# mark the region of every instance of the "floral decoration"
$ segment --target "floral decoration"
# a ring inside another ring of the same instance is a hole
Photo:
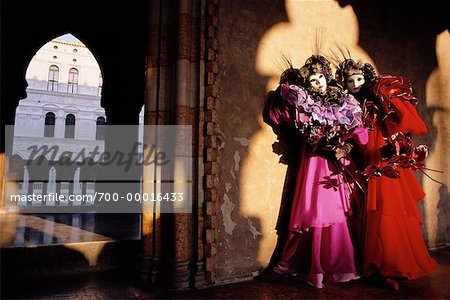
[[[327,93],[323,95],[316,93],[311,94],[301,87],[286,83],[281,86],[281,96],[295,106],[296,110],[296,125],[298,129],[307,139],[308,143],[315,145],[324,140],[326,146],[335,146],[342,145],[349,136],[352,130],[362,125],[362,111],[358,102],[352,95],[341,93],[336,87],[328,87]]]

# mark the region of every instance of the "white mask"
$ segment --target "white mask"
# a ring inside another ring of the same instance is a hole
[[[355,75],[350,75],[346,80],[346,85],[350,92],[351,93],[355,94],[359,92],[361,88],[364,84],[365,83],[365,79],[363,75],[361,74],[353,74]]]
[[[318,74],[310,75],[308,78],[309,83],[312,88],[316,89],[321,91],[322,93],[326,91],[327,85],[326,78],[323,74],[319,73]]]

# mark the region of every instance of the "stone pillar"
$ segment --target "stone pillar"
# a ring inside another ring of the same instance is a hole
[[[174,172],[185,171],[180,178],[192,177],[192,191],[187,191],[193,200],[192,213],[143,214],[142,272],[146,268],[158,278],[167,279],[163,282],[174,288],[200,287],[205,285],[206,272],[205,274],[204,227],[204,160],[205,90],[206,66],[203,59],[205,55],[205,17],[207,0],[182,0],[175,2],[153,0],[150,5],[149,38],[147,61],[147,86],[145,104],[145,125],[160,125],[171,124],[192,126],[192,169],[187,171],[175,164]],[[144,171],[144,182],[152,181],[150,168],[146,167]],[[154,190],[161,187],[158,182],[150,189]],[[161,263],[159,268],[157,261]]]
[[[146,97],[144,101],[144,125],[157,125],[159,121],[160,78],[161,68],[161,10],[162,8],[159,0],[149,0],[148,27],[147,61],[146,72]],[[139,275],[142,282],[148,284],[156,284],[160,267],[160,243],[156,242],[160,240],[160,214],[153,211],[153,203],[144,202],[143,206],[142,223],[142,246],[139,265]],[[143,179],[142,192],[149,194],[154,193],[156,189],[155,174],[155,166],[151,165],[143,167]],[[149,135],[144,132],[144,143],[148,143]]]
[[[192,97],[192,93],[197,87],[191,83],[195,82],[195,75],[191,71],[191,64],[197,61],[191,61],[191,52],[197,42],[193,38],[193,34],[195,19],[193,16],[193,0],[180,0],[178,8],[178,34],[177,38],[178,50],[176,58],[176,71],[175,120],[175,124],[180,125],[192,125],[191,118],[191,100],[194,107],[196,102]],[[174,216],[174,230],[173,228],[175,246],[173,259],[174,271],[174,286],[177,288],[187,288],[190,284],[192,269],[192,243],[193,239],[192,232],[193,217],[192,213],[176,213]],[[180,174],[182,178],[187,178],[188,174]],[[192,170],[183,170],[183,172],[188,172]],[[192,193],[189,197],[193,197]],[[184,191],[189,193],[189,190]]]
[[[0,153],[0,215],[2,215],[4,211],[5,200],[5,196],[6,176],[6,155],[3,151],[3,153]]]
[[[205,102],[205,63],[204,59],[205,53],[205,14],[206,0],[196,0],[194,6],[198,10],[193,10],[193,13],[196,18],[195,27],[192,32],[195,40],[199,41],[198,47],[194,47],[191,52],[191,61],[198,61],[198,63],[194,63],[191,68],[193,76],[198,84],[198,89],[192,91],[191,114],[191,118],[193,126],[193,180],[193,199],[196,199],[193,206],[194,232],[194,255],[196,272],[193,284],[196,287],[204,287],[206,284],[204,230],[205,232],[204,213],[204,196],[205,198],[204,187],[205,181],[204,177],[205,173],[204,166],[204,139],[205,109],[204,100]]]
[[[217,186],[217,174],[218,170],[217,153],[217,113],[216,108],[219,92],[217,84],[217,77],[219,70],[217,59],[218,45],[217,33],[218,29],[218,20],[219,0],[207,0],[206,3],[206,67],[206,94],[205,121],[206,125],[205,142],[206,161],[205,166],[206,189],[205,190],[205,221],[206,239],[205,243],[206,271],[206,279],[208,284],[213,284],[215,281],[215,257],[217,253],[217,232],[217,205],[218,201]]]
[[[12,194],[18,195],[17,185],[15,181],[16,178],[10,178],[7,174],[8,167],[7,158],[4,152],[0,154],[0,246],[9,245],[14,239],[16,235],[16,226],[18,214],[17,213],[17,203],[12,203],[7,200]]]

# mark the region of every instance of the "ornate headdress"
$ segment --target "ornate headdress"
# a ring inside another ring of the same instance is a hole
[[[287,82],[291,84],[294,84],[299,85],[302,80],[301,75],[300,77],[299,69],[291,67],[293,66],[291,65],[285,70],[284,70],[280,77],[280,79],[279,83],[282,84]]]
[[[308,58],[303,66],[299,69],[295,68],[291,65],[286,69],[283,72],[280,77],[280,84],[288,82],[292,84],[302,85],[303,87],[308,88],[308,80],[309,76],[316,74],[323,74],[326,78],[328,84],[332,79],[331,63],[323,56],[319,55],[313,55]]]
[[[325,76],[327,83],[331,81],[332,77],[331,63],[322,55],[313,55],[307,59],[304,65],[300,69],[299,71],[301,79],[302,79],[300,83],[304,87],[308,88],[308,77],[315,74],[322,74]]]
[[[359,74],[364,76],[366,82],[371,81],[376,75],[375,69],[371,64],[360,61],[355,62],[353,59],[349,58],[341,62],[337,68],[335,76],[335,80],[338,82],[343,83],[348,77],[352,75]]]
[[[283,54],[283,60],[288,64],[288,68],[281,74],[280,80],[280,84],[288,82],[291,84],[301,85],[305,88],[309,89],[308,78],[312,75],[320,73],[324,75],[328,84],[332,79],[332,75],[331,64],[325,56],[321,55],[323,47],[325,40],[325,32],[324,28],[317,28],[316,30],[314,42],[312,46],[312,50],[313,55],[308,58],[300,69],[293,68],[291,61]]]

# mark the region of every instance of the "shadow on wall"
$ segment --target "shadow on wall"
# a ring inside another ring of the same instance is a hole
[[[259,74],[255,68],[255,52],[268,29],[287,19],[283,0],[251,0],[249,1],[220,1],[220,28],[219,32],[220,50],[220,74],[218,79],[220,90],[219,122],[220,126],[218,148],[221,167],[218,187],[219,201],[217,208],[218,223],[217,260],[216,281],[223,283],[250,277],[251,272],[262,268],[266,262],[264,258],[270,255],[271,247],[269,234],[274,230],[280,197],[271,199],[270,190],[272,186],[265,184],[268,177],[275,181],[281,180],[267,163],[271,154],[271,142],[267,146],[253,147],[253,135],[261,130],[264,125],[260,120],[262,115],[262,104],[261,99],[265,98],[266,77]],[[261,257],[262,251],[268,252]],[[282,193],[280,187],[278,194]]]
[[[436,243],[437,246],[446,246],[450,245],[450,195],[447,187],[443,186],[439,189],[440,199],[437,207],[439,211],[438,216],[438,229]]]

